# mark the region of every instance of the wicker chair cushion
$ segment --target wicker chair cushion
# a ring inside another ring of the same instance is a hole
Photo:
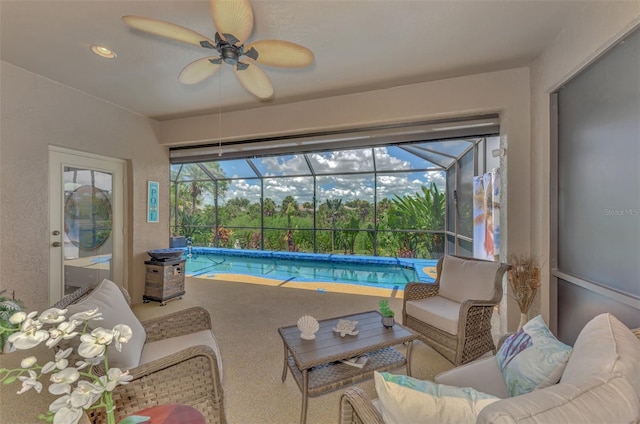
[[[439,284],[440,284],[439,295],[458,302],[462,303],[467,300],[488,300],[492,299],[494,295],[496,274],[501,265],[499,262],[473,261],[451,256],[445,256],[443,260]]]
[[[220,379],[222,382],[223,375],[223,371],[220,352],[217,341],[211,330],[205,330],[197,332],[179,336],[165,339],[153,342],[149,342],[144,345],[140,358],[140,366],[154,360],[162,358],[178,352],[188,347],[203,345],[211,347],[214,351],[216,355]]]
[[[407,315],[417,318],[421,321],[429,324],[452,335],[457,335],[458,331],[458,323],[461,304],[441,296],[434,296],[427,298],[406,302],[406,309]]]
[[[106,279],[87,296],[68,307],[69,315],[96,308],[102,313],[103,321],[93,321],[93,327],[113,328],[116,324],[127,324],[132,330],[133,334],[129,342],[123,345],[121,352],[117,351],[114,344],[110,345],[108,350],[109,366],[127,370],[138,366],[141,354],[146,338],[146,333],[144,327],[133,313],[124,296],[116,284]]]

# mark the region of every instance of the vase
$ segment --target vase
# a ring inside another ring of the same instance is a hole
[[[520,330],[528,321],[528,313],[522,313],[521,311],[520,317],[520,321],[518,325],[518,330]]]
[[[381,320],[384,327],[388,329],[392,328],[394,326],[395,322],[394,317],[392,316],[383,316]]]

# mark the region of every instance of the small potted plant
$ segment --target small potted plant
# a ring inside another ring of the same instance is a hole
[[[395,323],[394,317],[395,313],[390,307],[387,299],[381,299],[379,302],[379,311],[382,316],[382,323],[385,328],[392,328]]]
[[[14,298],[14,296],[10,297],[6,295],[5,296],[6,290],[2,290],[0,293],[0,327],[4,330],[14,329],[18,326],[12,323],[8,320],[14,313],[23,311],[24,307],[21,301]],[[0,330],[0,352],[7,353],[13,350],[7,340],[9,333]]]

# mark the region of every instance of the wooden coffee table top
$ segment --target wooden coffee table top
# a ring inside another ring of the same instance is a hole
[[[278,328],[278,331],[295,362],[298,369],[303,370],[319,365],[396,345],[417,339],[419,335],[397,323],[390,329],[385,328],[381,323],[381,315],[375,310],[366,312],[319,321],[320,327],[314,340],[305,340],[300,337],[300,331],[296,325]],[[358,322],[356,328],[360,332],[356,335],[346,335],[342,338],[339,333],[332,331],[340,319],[354,320]]]

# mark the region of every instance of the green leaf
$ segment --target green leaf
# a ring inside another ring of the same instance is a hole
[[[2,382],[5,384],[10,384],[16,381],[17,377],[15,376],[11,376],[7,378]]]
[[[141,416],[134,415],[127,417],[119,422],[119,424],[133,424],[145,422],[150,420],[150,417],[145,416]]]
[[[40,420],[51,423],[52,421],[53,423],[54,415],[51,411],[48,411],[47,414],[39,414],[37,418]]]

